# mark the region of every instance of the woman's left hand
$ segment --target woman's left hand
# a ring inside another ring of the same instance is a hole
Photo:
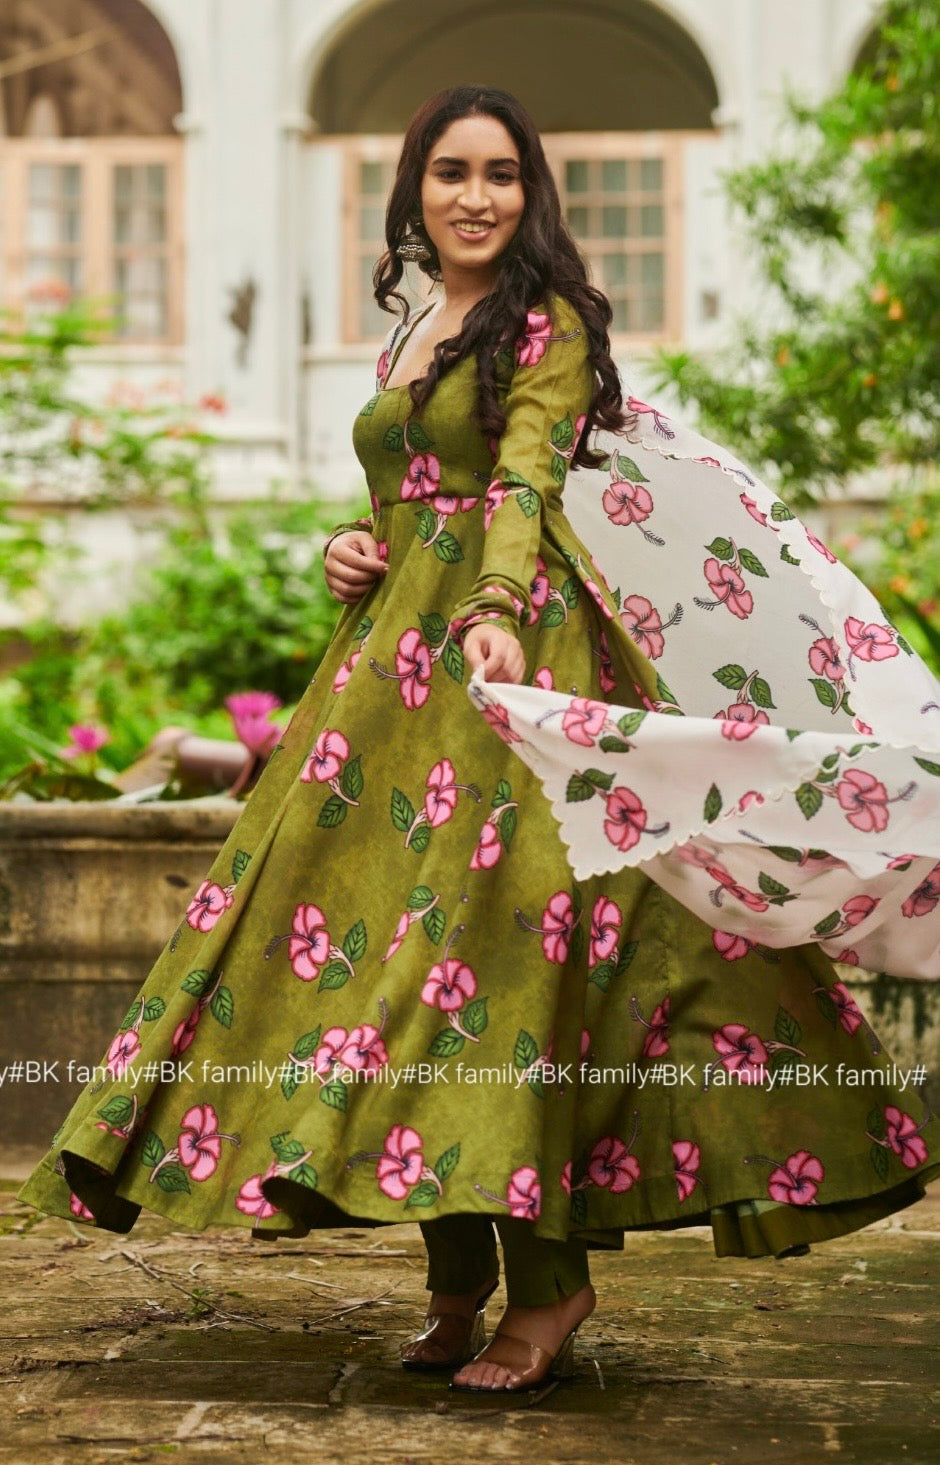
[[[481,667],[486,681],[521,684],[525,674],[525,657],[519,640],[501,628],[482,622],[471,627],[464,636],[464,652],[472,673]]]

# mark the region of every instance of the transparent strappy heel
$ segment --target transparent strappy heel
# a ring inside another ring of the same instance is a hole
[[[472,1359],[486,1344],[485,1313],[486,1303],[498,1285],[498,1277],[477,1300],[474,1313],[470,1316],[446,1311],[426,1314],[424,1330],[404,1346],[411,1348],[419,1344],[426,1344],[426,1356],[401,1357],[401,1367],[407,1370],[431,1372],[456,1369]]]
[[[491,1341],[472,1361],[490,1362],[508,1369],[511,1375],[510,1381],[502,1385],[493,1385],[450,1382],[450,1388],[455,1391],[478,1392],[530,1392],[553,1380],[571,1377],[574,1373],[574,1339],[581,1324],[579,1323],[566,1335],[555,1354],[529,1341],[497,1329]]]

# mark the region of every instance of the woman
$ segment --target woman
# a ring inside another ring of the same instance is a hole
[[[912,1203],[937,1172],[938,1126],[899,1085],[870,1090],[786,1086],[793,1059],[890,1070],[877,1041],[817,944],[745,954],[730,982],[711,928],[636,868],[573,880],[550,806],[515,753],[497,704],[484,720],[467,702],[468,683],[565,691],[565,738],[593,750],[599,707],[641,710],[661,694],[652,660],[629,634],[560,505],[566,468],[595,463],[586,442],[594,427],[618,430],[625,419],[607,335],[610,306],[585,280],[534,126],[514,98],[489,87],[458,87],[429,100],[410,124],[387,212],[388,253],[376,269],[376,299],[388,302],[410,256],[440,287],[432,304],[395,328],[380,359],[376,393],[357,416],[353,438],[372,492],[371,518],[337,527],[324,554],[328,585],[346,607],[324,661],[237,823],[111,1044],[102,1074],[77,1101],[20,1198],[119,1232],[131,1228],[142,1204],[187,1225],[250,1224],[253,1235],[305,1235],[310,1227],[419,1220],[428,1251],[429,1313],[422,1333],[402,1350],[403,1365],[452,1373],[452,1387],[517,1391],[571,1370],[573,1333],[595,1307],[587,1250],[622,1247],[624,1230],[710,1223],[718,1254],[787,1256]],[[483,1348],[482,1310],[499,1277],[494,1224],[503,1248],[508,1304],[493,1340]],[[684,1066],[705,1073],[693,1086],[678,1080]],[[252,1082],[233,1080],[233,1066],[252,1067]],[[149,1060],[175,1060],[153,1079]]]

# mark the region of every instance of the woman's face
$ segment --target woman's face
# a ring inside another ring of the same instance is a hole
[[[518,147],[503,123],[488,115],[470,115],[451,123],[429,150],[421,187],[421,205],[426,232],[438,251],[444,278],[469,271],[495,275],[495,264],[518,230],[525,204]]]

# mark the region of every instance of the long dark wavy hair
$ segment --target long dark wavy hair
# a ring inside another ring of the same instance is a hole
[[[496,357],[524,335],[527,312],[553,292],[567,300],[580,316],[588,334],[588,355],[595,372],[595,389],[581,437],[571,461],[572,466],[596,466],[600,457],[587,448],[589,433],[598,426],[615,430],[623,425],[621,381],[610,354],[609,327],[613,312],[605,295],[588,282],[585,264],[563,218],[558,194],[536,127],[519,101],[503,90],[483,85],[464,85],[443,90],[424,103],[408,126],[386,212],[386,251],[377,262],[373,275],[374,295],[381,309],[391,311],[390,298],[400,302],[405,322],[410,312],[406,298],[397,289],[405,269],[396,247],[414,229],[430,252],[418,268],[437,283],[442,279],[437,249],[417,223],[421,215],[421,185],[429,152],[437,140],[452,122],[472,114],[493,117],[504,125],[518,147],[525,204],[519,228],[500,258],[496,288],[467,312],[460,334],[438,343],[427,374],[409,387],[413,410],[420,410],[441,378],[472,353],[476,357],[479,385],[476,412],[477,423],[488,436],[501,437],[507,423],[496,393]]]

